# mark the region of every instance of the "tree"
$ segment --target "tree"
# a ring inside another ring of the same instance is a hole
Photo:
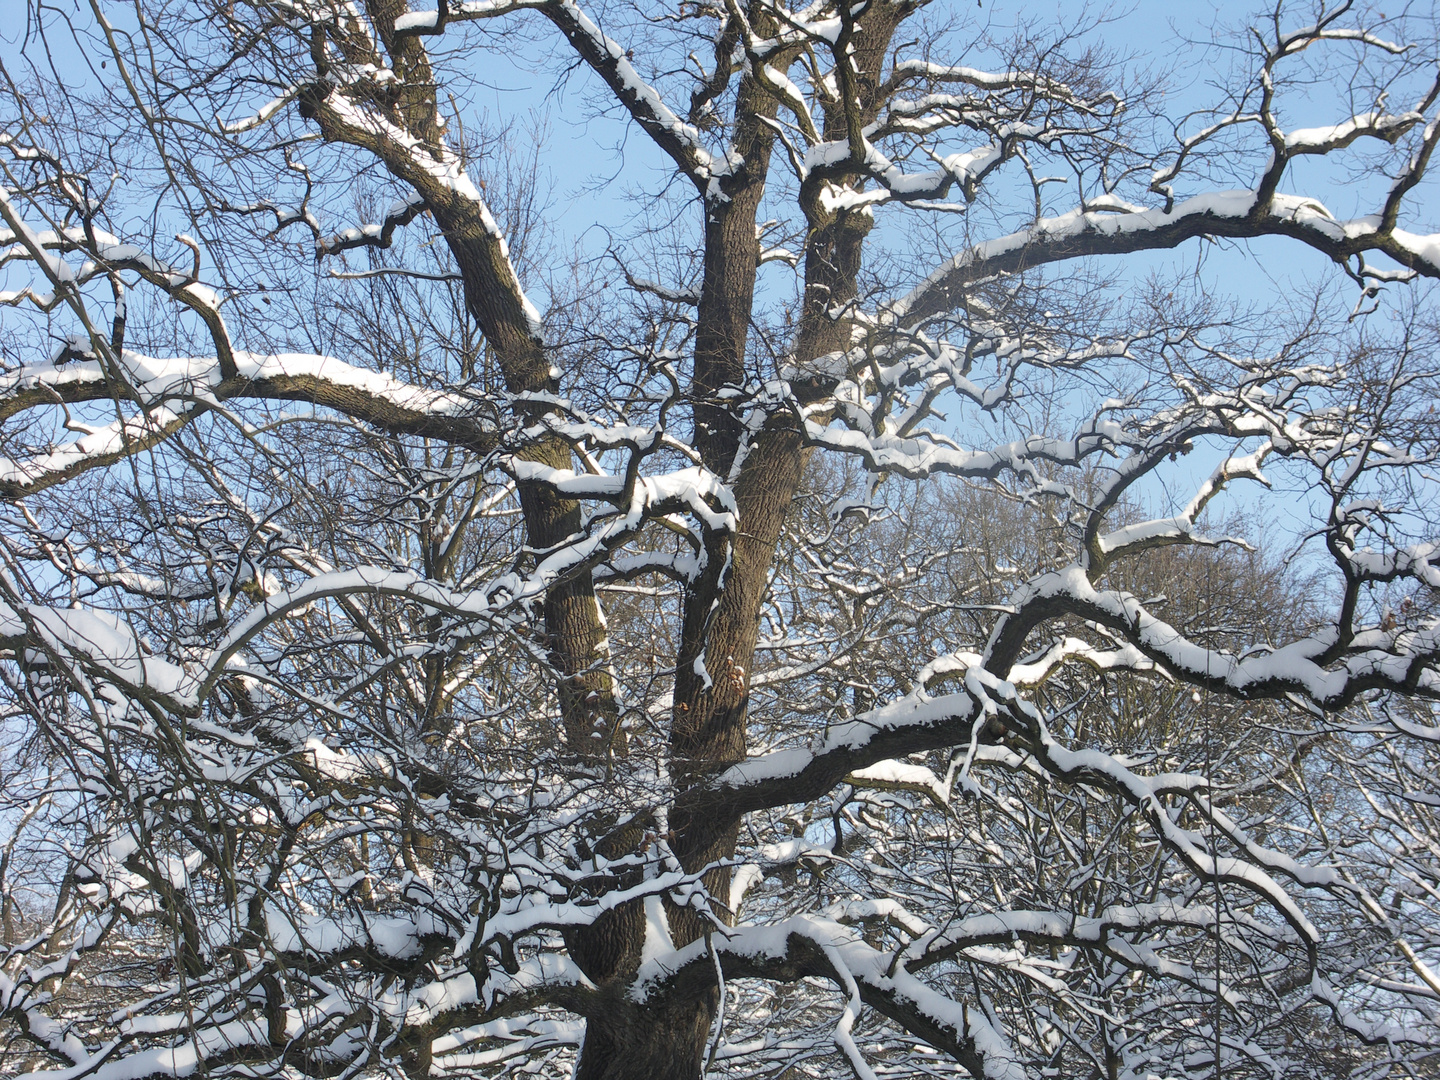
[[[1440,127],[1434,21],[1341,4],[1273,12],[1226,46],[1236,73],[1209,112],[1168,116],[1163,93],[1090,44],[1105,25],[999,32],[915,0],[580,5],[570,0],[251,0],[92,2],[81,11],[34,4],[7,75],[0,212],[7,230],[1,622],[8,740],[0,1008],[30,1067],[76,1077],[562,1073],[591,1078],[798,1075],[1148,1076],[1421,1075],[1437,1056],[1437,674],[1433,279],[1440,252],[1421,198]],[[508,116],[488,123],[469,98],[499,54],[535,57],[663,162],[664,178],[600,254],[547,225],[543,169]],[[1207,296],[1203,274],[1135,262],[1146,252],[1254,241],[1265,258],[1313,249],[1335,265],[1327,280],[1249,308]],[[1239,481],[1258,499],[1276,478],[1275,510],[1227,525],[1205,507]],[[1361,213],[1342,221],[1323,204],[1328,168],[1358,185]]]

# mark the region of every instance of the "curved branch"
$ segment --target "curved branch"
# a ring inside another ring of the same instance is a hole
[[[904,327],[912,327],[961,306],[966,288],[980,281],[1064,260],[1170,248],[1197,237],[1250,238],[1273,235],[1295,238],[1340,263],[1369,252],[1381,252],[1420,276],[1440,277],[1440,238],[1407,233],[1375,216],[1339,222],[1316,200],[1282,194],[1265,204],[1254,191],[1224,191],[1194,197],[1168,210],[1134,208],[1115,213],[1077,210],[1058,217],[1041,219],[1028,229],[976,245],[957,253],[914,290],[891,306],[886,314]]]
[[[224,377],[215,358],[162,360],[124,351],[116,366],[125,381],[118,381],[97,361],[71,362],[62,369],[52,363],[24,369],[0,380],[0,422],[30,409],[66,404],[118,399],[169,412],[166,407],[185,401],[192,406],[158,421],[150,417],[115,422],[111,436],[100,441],[95,434],[24,462],[10,463],[0,474],[0,497],[20,498],[157,445],[204,412],[210,403],[238,400],[305,402],[331,410],[389,433],[436,438],[487,455],[498,446],[501,427],[498,417],[471,398],[452,392],[431,390],[328,357],[302,354],[259,355],[244,353],[231,355],[232,376]]]

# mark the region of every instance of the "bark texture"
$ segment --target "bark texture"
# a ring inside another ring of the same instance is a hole
[[[650,1008],[638,1008],[627,1002],[617,1001],[607,1013],[588,1017],[585,1039],[574,1080],[695,1080],[702,1075],[712,1017],[719,996],[711,989],[679,997]]]

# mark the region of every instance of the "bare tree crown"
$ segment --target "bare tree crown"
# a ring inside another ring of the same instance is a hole
[[[1440,753],[1435,309],[1440,243],[1429,164],[1440,135],[1437,22],[1424,5],[1294,4],[1208,46],[1204,90],[1133,70],[1101,49],[1106,21],[1002,30],[994,13],[917,0],[635,0],[93,0],[32,4],[0,74],[0,498],[1,826],[0,1061],[8,1072],[69,1078],[571,1076],[584,1080],[724,1076],[1231,1077],[1432,1075],[1440,1048]],[[520,117],[477,107],[495,72],[531,66],[565,110],[615,118],[664,174],[616,166],[605,193],[648,184],[629,220],[573,238],[548,219],[550,178]],[[1253,276],[1275,294],[1234,300],[1145,253],[1235,251],[1253,241]],[[1285,260],[1318,254],[1326,272],[1302,288]]]

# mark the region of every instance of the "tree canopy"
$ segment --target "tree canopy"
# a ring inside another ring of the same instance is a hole
[[[1427,174],[1440,133],[1440,29],[1433,6],[1311,2],[1276,7],[1166,55],[1149,7],[1061,16],[923,0],[437,0],[27,0],[0,68],[0,705],[0,1069],[57,1078],[574,1076],[579,1080],[724,1077],[1418,1077],[1440,1062],[1440,674],[1435,186]],[[555,124],[584,148],[557,167]]]

